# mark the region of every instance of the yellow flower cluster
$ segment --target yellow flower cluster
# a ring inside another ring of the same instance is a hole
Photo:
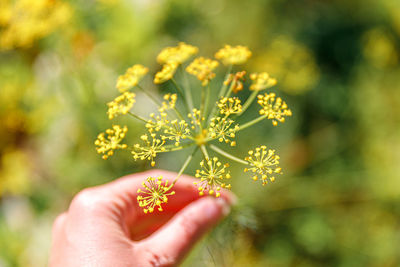
[[[292,114],[291,110],[289,109],[287,105],[280,97],[276,98],[276,94],[274,93],[268,93],[270,94],[265,93],[267,94],[257,96],[258,99],[257,103],[262,106],[262,109],[259,111],[260,115],[264,115],[269,119],[271,119],[274,126],[277,126],[279,120],[282,124],[285,120],[285,116],[291,116]]]
[[[128,68],[125,74],[119,76],[117,82],[116,87],[120,92],[124,92],[128,90],[133,87],[137,86],[141,79],[148,73],[149,69],[140,64],[136,64],[129,68]]]
[[[109,119],[112,119],[119,115],[123,115],[128,113],[133,106],[136,100],[135,99],[135,93],[132,93],[128,91],[126,92],[125,92],[121,95],[117,97],[112,101],[108,103],[107,102],[108,107],[108,111],[107,112]]]
[[[179,65],[175,62],[171,62],[163,65],[162,70],[156,73],[154,80],[155,85],[156,84],[160,84],[172,79]]]
[[[230,165],[226,164],[222,164],[217,157],[213,157],[211,160],[207,158],[200,162],[201,170],[196,170],[195,177],[200,178],[200,182],[194,182],[198,189],[200,195],[204,195],[205,190],[210,195],[214,195],[219,198],[221,188],[231,189],[231,185],[226,183],[225,180],[231,178],[230,172],[225,169]]]
[[[144,142],[144,147],[139,144],[135,144],[132,151],[131,152],[133,157],[136,162],[137,159],[144,160],[148,160],[151,162],[151,166],[155,167],[155,163],[154,159],[159,152],[165,152],[165,146],[164,148],[165,140],[158,138],[157,137],[155,133],[151,133],[149,139],[149,135],[145,134],[140,137],[143,142]]]
[[[231,140],[231,139],[236,137],[235,132],[239,130],[239,126],[235,125],[233,128],[231,127],[234,122],[234,120],[229,119],[225,118],[217,117],[211,119],[210,126],[208,130],[209,135],[212,139],[216,139],[220,142],[230,143],[231,147],[236,145],[236,141]]]
[[[70,5],[62,1],[58,0],[48,1],[50,0],[2,0],[0,4],[0,50],[6,50],[18,47],[23,47],[23,48],[32,46],[33,42],[50,34],[62,26],[66,24],[71,16],[72,11]]]
[[[137,192],[138,194],[137,199],[139,206],[143,208],[144,213],[152,213],[157,206],[159,211],[163,211],[162,207],[161,205],[168,202],[168,196],[174,195],[175,193],[174,191],[170,191],[173,185],[174,184],[169,184],[167,179],[164,183],[162,175],[158,177],[148,177],[145,182],[141,183],[144,189],[138,189]]]
[[[277,83],[276,79],[270,77],[268,73],[264,72],[258,74],[256,73],[254,73],[250,75],[250,79],[254,81],[253,82],[250,87],[250,90],[255,91],[260,91],[269,88],[273,86]]]
[[[268,151],[266,146],[262,146],[248,152],[249,156],[244,159],[248,162],[251,167],[245,169],[244,171],[247,172],[249,171],[254,173],[253,180],[255,181],[259,179],[259,176],[262,180],[263,185],[267,184],[267,178],[269,178],[272,183],[275,179],[275,177],[269,177],[272,173],[278,174],[282,174],[282,169],[278,166],[280,157],[275,154],[275,150],[268,149]]]
[[[157,62],[160,64],[174,63],[178,64],[178,65],[183,63],[187,60],[192,56],[198,53],[198,48],[194,46],[186,44],[187,43],[181,42],[175,47],[168,47],[163,49],[159,54],[157,58]]]
[[[224,84],[227,85],[231,84],[232,90],[234,93],[238,93],[239,91],[243,90],[243,83],[245,80],[246,71],[241,71],[234,74],[230,74],[226,80],[225,80]]]
[[[143,188],[138,190],[137,201],[147,214],[157,209],[162,212],[162,204],[167,203],[168,197],[174,194],[171,190],[178,178],[182,175],[197,151],[202,151],[203,159],[200,163],[201,168],[195,171],[195,177],[199,178],[195,183],[201,196],[207,194],[219,197],[223,188],[230,189],[231,185],[226,181],[231,178],[228,168],[228,164],[222,164],[216,156],[209,153],[208,149],[231,160],[245,165],[245,172],[252,172],[254,180],[261,179],[264,186],[269,180],[274,182],[274,174],[280,174],[279,159],[274,150],[269,149],[265,146],[261,146],[249,151],[244,160],[229,153],[218,147],[227,144],[235,147],[240,140],[237,133],[264,120],[270,119],[275,127],[280,122],[284,122],[286,117],[292,115],[291,111],[283,100],[274,93],[259,94],[259,92],[276,84],[276,80],[272,78],[265,72],[250,74],[252,84],[246,88],[253,92],[243,101],[238,97],[231,97],[231,94],[245,89],[246,71],[232,72],[232,65],[242,64],[252,55],[247,47],[241,46],[232,47],[227,45],[216,53],[215,57],[222,61],[224,65],[230,65],[225,79],[221,85],[217,85],[221,90],[215,94],[219,99],[214,102],[210,102],[212,89],[209,82],[217,75],[212,71],[219,65],[218,61],[202,57],[196,58],[186,67],[186,73],[182,73],[179,77],[190,74],[195,76],[202,83],[201,92],[197,90],[192,92],[189,85],[173,78],[178,67],[199,51],[196,47],[182,43],[175,47],[164,48],[158,56],[157,61],[163,65],[162,70],[156,73],[153,82],[157,84],[172,80],[170,89],[175,91],[164,94],[163,98],[159,99],[137,84],[149,70],[141,65],[135,65],[128,69],[126,73],[118,78],[117,88],[123,93],[108,104],[108,117],[112,119],[117,116],[127,114],[144,123],[145,132],[140,137],[140,142],[129,146],[121,143],[127,131],[126,127],[115,126],[100,134],[95,142],[98,153],[103,154],[104,159],[113,154],[115,150],[129,148],[134,160],[147,160],[153,168],[156,163],[156,158],[160,153],[171,152],[194,147],[192,152],[185,161],[172,183],[164,182],[161,177],[148,177],[143,184]],[[157,111],[144,117],[135,113],[133,109],[135,102],[135,93],[128,90],[135,85],[154,102]],[[258,116],[240,125],[236,121],[255,101],[262,107]],[[182,96],[183,103],[178,102],[178,95]],[[192,94],[196,93],[197,102],[193,99]],[[180,108],[187,108],[183,112]]]
[[[232,114],[236,114],[242,112],[242,107],[240,99],[236,97],[229,98],[225,97],[222,97],[217,104],[218,107],[220,111],[220,114],[222,114],[226,116],[230,116]]]
[[[122,128],[118,125],[113,125],[111,129],[107,129],[104,133],[100,133],[97,138],[95,142],[97,153],[102,154],[103,154],[102,159],[106,159],[114,154],[114,150],[119,149],[126,149],[128,145],[124,144],[121,144],[121,142],[125,136],[127,131],[128,130],[126,126],[122,127]],[[105,136],[107,133],[107,137]]]
[[[220,64],[216,61],[211,59],[200,57],[194,60],[186,69],[187,72],[197,77],[197,79],[201,81],[202,82],[202,86],[204,86],[208,85],[209,81],[215,77],[215,73],[213,73],[213,70]]]
[[[229,45],[225,45],[224,48],[220,49],[215,55],[215,58],[220,60],[222,61],[224,65],[239,65],[244,63],[250,58],[252,53],[251,52],[247,47],[238,45],[240,46],[233,47]]]

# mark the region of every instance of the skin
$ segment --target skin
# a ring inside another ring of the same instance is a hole
[[[164,211],[160,212],[156,210],[151,214],[144,214],[143,210],[137,204],[137,189],[142,187],[141,183],[149,176],[156,177],[161,175],[171,181],[176,177],[176,173],[159,170],[154,170],[130,175],[100,186],[85,189],[76,195],[70,205],[68,211],[58,216],[53,225],[52,238],[52,246],[50,254],[49,265],[53,267],[86,266],[175,266],[179,264],[195,243],[199,239],[229,213],[230,206],[235,200],[235,196],[227,191],[223,191],[220,198],[208,197],[199,197],[197,188],[193,184],[194,178],[182,175],[174,187],[175,195],[169,197],[169,202],[163,205]]]

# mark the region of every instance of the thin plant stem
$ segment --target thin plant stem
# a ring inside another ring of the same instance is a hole
[[[128,114],[137,119],[146,123],[149,123],[149,120],[142,117],[131,112],[128,112]]]
[[[204,107],[205,121],[208,121],[209,114],[207,113],[208,111],[209,102],[210,94],[211,88],[210,90],[210,86],[208,83],[206,90],[206,96]]]
[[[200,145],[200,148],[203,154],[206,159],[210,159],[209,155],[205,146],[206,145]]]
[[[178,173],[176,178],[174,180],[172,184],[172,186],[177,182],[179,178],[183,173],[189,164],[193,157],[197,151],[199,147],[197,146],[193,151],[188,157],[185,161],[183,165]]]
[[[144,89],[139,85],[136,86],[147,96],[152,100],[155,105],[159,107],[160,105],[161,107],[161,102],[154,96],[146,90]]]
[[[256,97],[258,93],[258,91],[253,91],[250,96],[249,96],[244,104],[243,103],[242,110],[237,116],[239,116],[243,114],[253,102]]]
[[[236,157],[225,151],[221,149],[216,146],[211,144],[210,147],[212,150],[220,154],[225,157],[242,164],[248,165],[248,162]]]
[[[262,115],[264,116],[261,116],[255,119],[244,124],[239,126],[239,128],[236,132],[240,131],[253,125],[266,118],[267,118],[267,115]]]
[[[190,111],[192,111],[194,107],[193,103],[193,99],[191,94],[191,90],[189,82],[183,68],[181,64],[180,66],[181,74],[185,83],[184,90],[188,106]]]

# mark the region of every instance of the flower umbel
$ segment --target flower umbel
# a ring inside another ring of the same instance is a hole
[[[262,106],[262,109],[259,111],[260,115],[265,115],[269,119],[271,119],[274,126],[278,125],[278,121],[282,123],[285,121],[285,116],[291,116],[292,114],[291,110],[290,109],[289,110],[287,105],[280,97],[276,98],[276,94],[275,93],[271,93],[267,94],[267,93],[263,95],[258,95],[258,99],[257,103]]]
[[[254,81],[250,87],[250,90],[255,91],[260,91],[269,88],[273,86],[277,83],[276,79],[270,77],[268,73],[264,72],[258,74],[256,73],[254,73],[250,75],[250,79]]]
[[[231,178],[229,171],[226,171],[226,168],[230,166],[227,164],[222,164],[216,156],[211,159],[206,158],[200,162],[201,170],[196,171],[195,177],[200,178],[200,182],[193,182],[198,188],[200,195],[204,195],[205,190],[210,195],[214,195],[219,198],[221,188],[231,189],[231,185],[224,181]]]
[[[127,144],[121,144],[122,139],[124,138],[128,129],[125,125],[122,129],[119,125],[113,125],[111,129],[107,129],[104,133],[100,133],[97,138],[98,139],[94,142],[97,147],[96,149],[99,154],[103,154],[102,159],[106,159],[114,154],[114,150],[119,149],[123,149],[127,148]]]
[[[135,102],[135,93],[133,93],[126,91],[128,92],[125,92],[121,95],[116,98],[112,101],[106,104],[109,106],[107,113],[110,120],[117,116],[127,114],[133,106]]]
[[[167,179],[164,183],[162,175],[158,177],[148,177],[145,182],[141,183],[144,189],[138,189],[137,192],[138,194],[137,199],[139,206],[143,208],[144,213],[152,213],[157,206],[159,211],[163,211],[161,204],[168,202],[168,196],[172,196],[176,193],[174,191],[170,191],[174,184],[169,184]]]
[[[215,77],[215,73],[213,73],[213,70],[220,64],[216,61],[211,59],[208,59],[203,57],[199,57],[194,60],[186,69],[187,72],[197,77],[197,79],[201,81],[202,82],[202,86],[206,86],[209,82],[209,81]]]
[[[135,86],[137,86],[139,82],[143,77],[143,76],[147,74],[148,70],[148,68],[143,66],[144,65],[136,64],[129,68],[128,68],[125,74],[118,77],[116,87],[120,92],[124,92]]]
[[[225,46],[214,55],[216,59],[221,60],[227,71],[223,79],[215,79],[214,83],[209,82],[216,77],[215,70],[220,63],[216,60],[203,57],[195,58],[191,63],[184,65],[187,60],[198,52],[199,48],[180,42],[177,46],[164,48],[157,57],[157,62],[164,65],[154,78],[154,83],[159,84],[169,81],[171,82],[161,87],[166,91],[161,98],[152,94],[151,88],[142,88],[138,83],[149,70],[145,67],[137,64],[128,69],[125,74],[118,78],[117,87],[122,93],[109,103],[107,114],[110,119],[125,115],[130,116],[142,123],[140,142],[128,145],[122,143],[128,127],[113,126],[104,133],[99,134],[95,142],[97,152],[103,155],[104,159],[112,155],[116,149],[129,149],[134,160],[148,161],[153,168],[159,154],[188,149],[192,150],[171,183],[159,177],[148,177],[143,183],[143,188],[138,190],[138,203],[145,213],[150,213],[157,209],[161,212],[169,197],[175,193],[171,189],[185,171],[198,151],[202,152],[201,168],[195,172],[195,177],[199,179],[194,183],[200,195],[207,194],[216,197],[221,196],[223,189],[231,189],[228,181],[231,177],[228,169],[229,165],[220,163],[217,154],[245,166],[245,172],[251,172],[254,180],[261,179],[263,185],[275,179],[274,175],[283,172],[279,166],[279,157],[273,150],[261,145],[250,151],[244,160],[224,150],[222,146],[244,145],[240,135],[242,131],[262,121],[271,120],[274,126],[285,121],[285,118],[293,114],[283,100],[274,93],[268,92],[262,94],[258,93],[275,85],[277,81],[265,72],[250,74],[251,85],[244,83],[247,77],[246,71],[235,69],[237,65],[245,63],[251,56],[250,50],[244,46]],[[135,86],[153,102],[154,106],[151,113],[143,115],[144,109],[136,113],[135,93],[128,90]],[[262,107],[258,116],[246,121],[249,116],[241,117],[255,101]],[[193,75],[201,82],[192,84],[187,78],[188,74]],[[179,66],[186,71],[174,76]],[[237,93],[245,90],[249,90],[232,98],[232,93]],[[136,130],[141,126],[135,125]]]
[[[268,177],[271,182],[275,181],[275,177],[270,175],[277,174],[282,174],[282,169],[278,166],[280,157],[275,154],[275,150],[269,149],[265,146],[262,146],[248,152],[249,156],[244,159],[249,162],[250,167],[244,169],[245,172],[249,171],[254,173],[253,180],[256,181],[260,178],[262,179],[262,184],[264,185],[268,183]]]
[[[224,48],[220,49],[215,55],[215,58],[220,60],[222,61],[224,65],[239,65],[245,63],[250,57],[252,53],[251,52],[247,47],[243,46],[237,46],[233,47],[229,45],[225,45]]]

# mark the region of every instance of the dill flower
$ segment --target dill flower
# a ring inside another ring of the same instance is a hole
[[[231,84],[232,90],[232,92],[237,93],[242,90],[243,90],[243,83],[245,80],[246,71],[241,71],[234,74],[229,74],[228,78],[225,80],[224,85],[228,85]]]
[[[137,86],[140,81],[143,77],[145,75],[148,73],[149,69],[140,64],[136,64],[129,68],[128,68],[125,74],[119,76],[117,82],[116,87],[120,92],[124,92],[128,90],[133,87]]]
[[[137,199],[139,206],[143,208],[144,213],[152,213],[157,206],[159,211],[163,211],[162,207],[161,205],[168,202],[168,196],[172,196],[176,193],[174,191],[170,191],[173,185],[174,184],[169,184],[167,179],[164,183],[162,175],[158,177],[149,177],[142,183],[143,189],[138,189],[137,192],[138,194]]]
[[[102,159],[106,159],[114,154],[114,150],[119,149],[126,149],[128,145],[124,144],[121,144],[121,142],[125,136],[128,129],[125,125],[122,129],[119,125],[113,125],[111,129],[107,129],[104,133],[100,133],[97,138],[95,142],[97,153],[102,154],[103,154]]]
[[[112,101],[108,103],[107,102],[108,107],[108,111],[107,112],[109,119],[112,119],[117,116],[121,114],[127,114],[133,106],[136,100],[135,99],[135,93],[128,92],[124,92],[124,93],[116,98]]]
[[[262,109],[259,111],[260,115],[263,115],[272,120],[273,125],[276,126],[278,123],[278,121],[282,123],[285,121],[285,116],[290,116],[293,114],[292,113],[290,109],[289,110],[287,105],[280,97],[276,98],[276,94],[274,93],[268,93],[270,94],[265,93],[267,94],[257,96],[258,100],[257,103],[262,106]]]
[[[277,82],[275,78],[271,78],[268,73],[264,72],[258,74],[256,73],[254,73],[250,75],[250,79],[254,81],[250,87],[250,90],[255,91],[260,91],[271,87],[275,85],[276,85]]]
[[[187,43],[181,42],[175,47],[169,47],[165,48],[161,51],[157,57],[157,62],[160,64],[174,63],[181,64],[187,60],[192,56],[198,53],[198,48],[194,46],[186,44]]]
[[[200,168],[194,173],[197,179],[194,183],[200,195],[208,194],[217,197],[221,196],[221,189],[230,189],[231,185],[227,182],[231,177],[228,169],[229,165],[220,163],[217,154],[232,161],[245,165],[245,172],[251,172],[253,180],[261,179],[263,185],[275,179],[274,175],[283,172],[279,165],[279,156],[265,146],[260,146],[248,152],[248,156],[243,159],[224,151],[222,146],[235,146],[241,141],[240,132],[262,121],[271,120],[274,126],[292,114],[286,103],[274,93],[259,94],[259,92],[276,84],[276,80],[270,77],[266,72],[250,74],[252,84],[248,87],[244,82],[247,71],[232,72],[232,65],[242,64],[251,56],[251,52],[245,46],[224,46],[215,56],[222,61],[224,65],[229,65],[224,81],[216,86],[220,92],[214,92],[210,80],[217,76],[213,71],[219,64],[216,60],[200,57],[193,60],[179,77],[193,75],[202,83],[201,89],[192,91],[188,80],[181,81],[173,78],[178,66],[198,52],[198,48],[180,42],[177,47],[169,47],[161,51],[156,60],[164,66],[153,78],[156,85],[172,79],[169,89],[175,90],[159,98],[143,88],[138,87],[153,103],[157,111],[143,116],[135,113],[135,94],[127,90],[136,85],[148,69],[140,65],[135,65],[119,78],[117,85],[123,93],[108,104],[108,118],[125,115],[133,117],[143,124],[140,142],[132,145],[121,144],[128,128],[116,126],[99,135],[95,142],[98,153],[103,154],[103,158],[113,155],[114,150],[128,148],[134,160],[147,160],[154,168],[158,154],[193,148],[191,152],[183,163],[172,183],[164,182],[161,177],[148,177],[143,183],[143,188],[138,190],[137,202],[145,213],[150,213],[157,209],[162,212],[162,205],[166,204],[169,196],[173,195],[172,187],[187,168],[197,152],[201,151],[203,158],[200,163]],[[240,118],[255,101],[261,106],[260,115],[246,121],[247,117]],[[231,98],[231,94],[243,90],[252,91],[244,100],[241,94]],[[214,102],[210,100],[212,92],[218,99]],[[236,123],[241,119],[241,124]]]
[[[241,112],[242,110],[241,100],[236,97],[229,98],[225,97],[223,98],[221,98],[217,104],[217,105],[220,110],[220,114],[222,114],[228,116],[232,114],[236,114]]]
[[[155,163],[154,159],[159,152],[165,152],[165,149],[166,150],[164,146],[165,142],[166,141],[161,138],[157,138],[155,133],[151,133],[149,139],[149,135],[145,134],[140,137],[140,139],[145,143],[144,147],[139,144],[135,144],[132,151],[131,152],[133,157],[136,162],[137,159],[144,160],[148,160],[151,162],[151,166],[154,167]]]
[[[202,86],[206,86],[209,82],[209,81],[215,77],[215,73],[213,73],[213,70],[220,64],[216,61],[211,59],[200,57],[194,60],[186,69],[187,72],[197,77],[197,79],[201,81],[202,82]]]
[[[204,192],[207,191],[209,195],[214,195],[219,198],[221,188],[231,189],[231,185],[226,183],[225,180],[231,178],[230,172],[225,169],[230,166],[227,164],[222,164],[216,156],[211,159],[206,158],[200,162],[201,170],[196,170],[195,177],[200,178],[200,182],[193,182],[198,187],[199,195],[204,195]]]
[[[252,53],[251,52],[247,47],[243,46],[237,46],[233,47],[229,45],[225,45],[225,46],[215,53],[215,58],[220,60],[222,61],[224,65],[239,65],[245,63],[250,57]]]
[[[209,136],[214,139],[218,139],[219,143],[220,142],[230,143],[231,147],[236,145],[236,141],[232,141],[231,139],[235,138],[235,132],[239,130],[239,126],[237,124],[233,127],[231,127],[234,122],[234,120],[229,119],[225,118],[217,117],[211,119],[210,126],[208,130],[209,132]]]
[[[172,79],[177,69],[178,65],[178,63],[174,62],[170,62],[165,64],[164,64],[161,71],[157,72],[154,79],[154,83],[156,84],[160,84]]]
[[[170,109],[174,109],[176,104],[177,98],[177,94],[173,94],[167,93],[169,94],[165,94],[163,98],[166,101],[164,101],[160,104],[162,105],[159,109],[160,112],[163,112]]]
[[[244,159],[249,163],[250,167],[244,169],[245,173],[249,171],[254,173],[253,180],[255,181],[261,178],[262,180],[262,184],[264,185],[268,183],[268,179],[273,182],[275,180],[275,176],[269,176],[275,173],[276,174],[282,174],[282,169],[278,166],[280,157],[275,154],[275,150],[269,149],[265,146],[262,146],[248,152],[249,156]]]

